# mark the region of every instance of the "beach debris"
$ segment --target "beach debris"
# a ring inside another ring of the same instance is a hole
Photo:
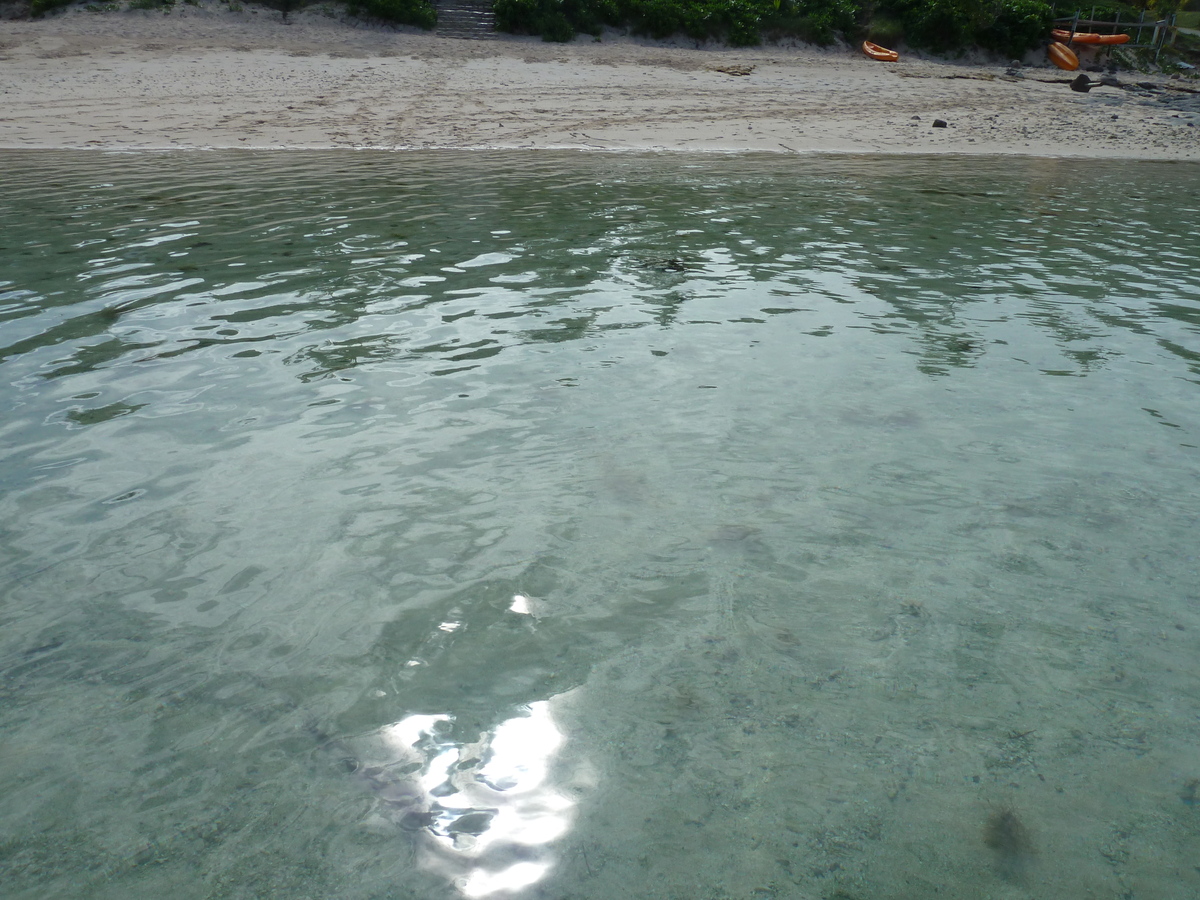
[[[1089,76],[1081,73],[1070,82],[1070,89],[1075,92],[1088,93],[1093,85]]]
[[[948,128],[948,121],[941,119],[935,119],[931,127],[938,128]]]
[[[719,66],[709,67],[711,71],[719,72],[725,74],[733,76],[749,76],[755,69],[756,65],[730,65],[726,66]]]

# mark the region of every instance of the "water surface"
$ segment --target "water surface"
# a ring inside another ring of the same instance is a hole
[[[1196,545],[1200,464],[1200,165],[1010,159],[315,153],[101,154],[8,152],[0,195],[0,873],[9,897],[543,898],[1192,898],[1200,893],[1200,595]]]

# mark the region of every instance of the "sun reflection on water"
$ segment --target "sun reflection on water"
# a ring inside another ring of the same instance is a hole
[[[384,769],[413,769],[405,787],[388,780],[386,790],[376,789],[386,805],[405,809],[402,823],[417,823],[428,838],[423,845],[424,863],[454,883],[464,896],[473,898],[520,890],[540,881],[554,865],[551,845],[569,831],[575,814],[575,801],[554,786],[551,777],[552,764],[566,740],[552,716],[551,700],[535,701],[471,743],[452,739],[453,715],[412,714],[382,729],[379,733],[389,760]]]

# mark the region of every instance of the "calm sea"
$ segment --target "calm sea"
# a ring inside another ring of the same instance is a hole
[[[415,898],[923,900],[927,898],[1196,898],[1200,882],[1200,165],[1023,159],[368,153],[3,153],[0,196],[0,881],[5,898]]]

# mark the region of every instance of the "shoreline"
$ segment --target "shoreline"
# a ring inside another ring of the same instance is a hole
[[[166,13],[90,13],[79,7],[40,21],[0,20],[0,149],[205,150],[209,149],[544,150],[814,154],[970,155],[1118,159],[1200,160],[1200,92],[1192,82],[1138,74],[1120,76],[1136,84],[1075,93],[1066,84],[1073,73],[1028,64],[1015,74],[997,62],[950,62],[905,54],[898,63],[877,63],[845,47],[698,48],[614,36],[559,45],[510,35],[483,42],[347,24],[310,7],[284,24],[273,11],[234,12],[214,0]]]
[[[441,153],[480,154],[525,153],[564,154],[568,153],[617,155],[727,157],[773,156],[795,158],[830,157],[862,157],[977,159],[1036,159],[1054,161],[1068,161],[1185,163],[1200,162],[1200,157],[1192,156],[1107,155],[997,150],[993,151],[835,149],[776,150],[757,148],[725,149],[703,149],[668,147],[520,146],[392,146],[388,147],[323,145],[319,146],[284,145],[194,146],[7,146],[0,142],[0,153],[54,154],[59,153],[89,153],[115,155],[163,155],[243,152],[256,154],[299,153],[321,154],[346,152],[384,154]]]

